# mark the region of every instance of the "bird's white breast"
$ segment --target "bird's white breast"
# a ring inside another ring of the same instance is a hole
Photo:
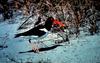
[[[45,28],[41,29],[38,29],[45,32],[47,32],[49,31]]]

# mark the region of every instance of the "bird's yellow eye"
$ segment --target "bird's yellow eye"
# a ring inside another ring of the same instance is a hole
[[[51,18],[51,21],[53,21],[53,18]]]

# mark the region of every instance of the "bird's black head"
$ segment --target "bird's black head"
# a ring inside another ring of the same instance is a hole
[[[45,27],[48,31],[51,30],[53,23],[54,18],[52,17],[48,17],[48,18],[45,23]]]

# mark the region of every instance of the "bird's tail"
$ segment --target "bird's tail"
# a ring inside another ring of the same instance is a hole
[[[15,34],[15,37],[13,38],[17,38],[21,35],[19,34]]]

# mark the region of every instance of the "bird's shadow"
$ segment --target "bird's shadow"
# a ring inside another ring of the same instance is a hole
[[[54,45],[54,46],[43,48],[39,48],[39,52],[47,51],[57,48],[59,46],[64,46],[62,45]],[[21,53],[27,53],[31,52],[38,53],[34,50],[31,50],[23,52],[18,52]]]

